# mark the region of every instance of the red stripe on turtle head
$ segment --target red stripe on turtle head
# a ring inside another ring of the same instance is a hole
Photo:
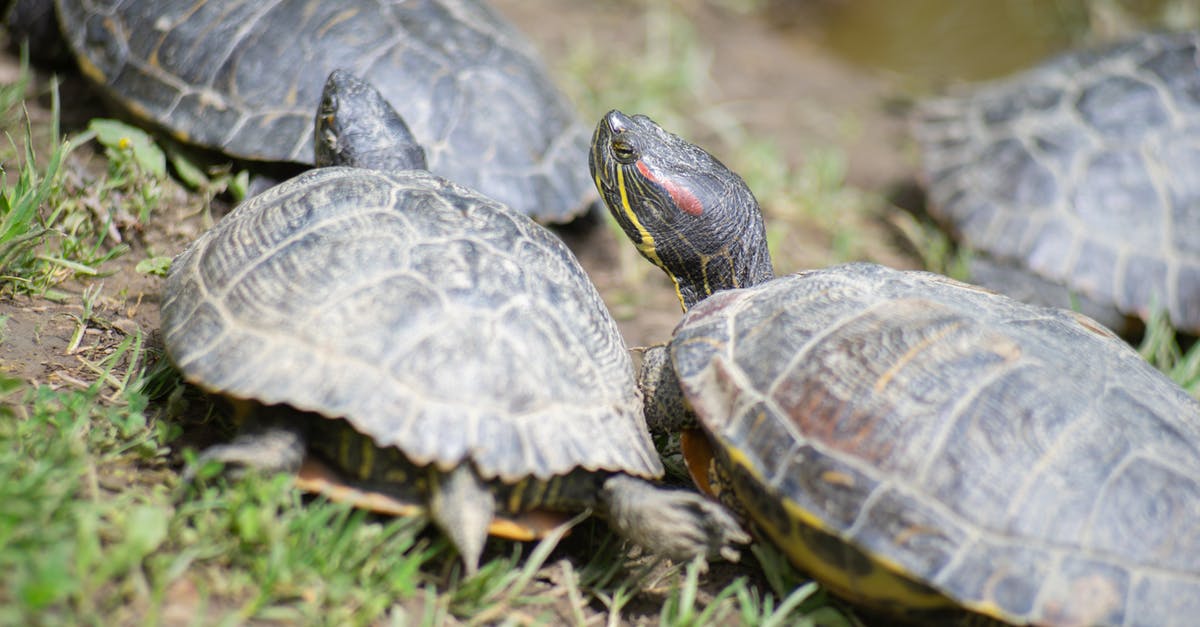
[[[647,179],[660,185],[669,193],[673,200],[682,210],[691,215],[698,216],[703,213],[704,207],[698,198],[687,189],[669,180],[665,180],[658,178],[640,158],[636,163],[637,170]]]

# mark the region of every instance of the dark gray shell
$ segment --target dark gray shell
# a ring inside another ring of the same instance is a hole
[[[1153,307],[1164,307],[1177,327],[1200,332],[1200,138],[1200,34],[1151,34],[1101,50],[1073,53],[1004,81],[976,88],[960,96],[928,102],[921,109],[916,132],[922,147],[932,213],[949,222],[969,247],[1025,267],[1042,277],[1121,312],[1146,318]]]
[[[654,477],[662,470],[643,422],[630,359],[613,319],[573,255],[557,238],[522,215],[476,193],[423,172],[385,173],[341,167],[312,170],[241,205],[175,259],[168,277],[162,312],[166,349],[186,379],[210,391],[271,404],[280,403],[347,421],[382,447],[398,446],[415,464],[435,463],[444,470],[470,458],[485,478],[551,477],[580,467]]]
[[[561,222],[587,209],[596,194],[587,174],[588,130],[580,124],[566,98],[554,87],[535,51],[524,37],[481,1],[472,0],[286,0],[271,2],[232,0],[100,1],[56,0],[61,24],[86,73],[133,112],[194,144],[253,160],[312,163],[312,120],[326,76],[335,68],[344,68],[377,86],[403,117],[427,152],[431,170],[541,219]]]
[[[787,502],[813,515],[824,529],[968,607],[1020,623],[1064,624],[1072,617],[1090,624],[1143,625],[1191,624],[1200,605],[1200,405],[1107,331],[1068,311],[1032,306],[933,274],[897,271],[870,264],[854,264],[784,277],[752,288],[717,293],[687,312],[669,347],[687,398],[717,445],[759,479],[760,501]],[[800,525],[797,517],[779,524]]]

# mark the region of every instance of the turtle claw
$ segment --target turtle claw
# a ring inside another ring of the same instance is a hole
[[[616,475],[606,480],[601,493],[601,500],[610,523],[619,534],[652,552],[675,561],[689,561],[698,556],[708,559],[723,558],[734,563],[740,559],[740,552],[735,545],[748,543],[750,538],[737,521],[723,506],[696,492],[661,488],[643,480],[625,475]]]

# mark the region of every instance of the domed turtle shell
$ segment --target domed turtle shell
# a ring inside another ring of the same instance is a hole
[[[877,265],[855,264],[783,277],[747,289],[718,292],[687,312],[668,348],[685,395],[728,473],[728,487],[768,534],[795,562],[839,593],[914,615],[954,602],[985,615],[1020,624],[1183,625],[1200,610],[1200,410],[1196,402],[1121,341],[1088,319],[1063,310],[1035,307],[933,274],[894,271]]]
[[[432,171],[543,220],[561,222],[587,210],[594,198],[585,160],[588,132],[578,121],[569,102],[552,83],[534,49],[523,36],[483,2],[471,0],[287,0],[267,3],[236,0],[190,0],[85,2],[81,0],[55,0],[61,26],[85,73],[128,110],[191,143],[244,159],[313,163],[312,116],[328,73],[343,67],[379,86],[425,148]]]
[[[185,251],[172,264],[163,305],[163,333],[173,361],[189,381],[221,394],[268,404],[279,403],[347,421],[381,447],[398,447],[413,463],[448,469],[469,458],[484,479],[545,478],[579,468],[622,472],[641,477],[659,476],[661,467],[642,420],[630,359],[614,321],[573,255],[555,236],[500,204],[466,188],[421,171],[386,172],[336,167],[309,171],[242,204]]]
[[[1154,307],[1164,308],[1177,328],[1200,332],[1200,198],[1200,66],[1200,33],[1144,35],[1106,48],[1068,54],[1027,72],[953,96],[927,102],[919,108],[915,131],[922,149],[931,213],[948,223],[968,247],[983,252],[1002,265],[986,264],[972,280],[1007,291],[1011,276],[1002,269],[1015,266],[1103,306],[1145,319]],[[1053,305],[1069,305],[1071,298],[1062,295]]]

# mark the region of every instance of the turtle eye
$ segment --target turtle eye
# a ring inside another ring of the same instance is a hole
[[[631,163],[637,160],[637,154],[631,145],[623,141],[617,140],[612,140],[611,145],[612,153],[619,162],[626,163]]]

